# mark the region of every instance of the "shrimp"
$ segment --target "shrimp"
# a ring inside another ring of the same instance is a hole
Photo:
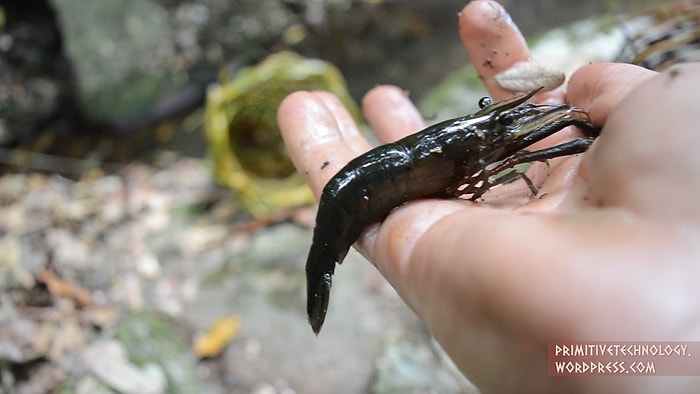
[[[468,196],[475,201],[493,186],[513,180],[513,174],[500,175],[515,165],[585,152],[599,132],[599,128],[589,122],[587,113],[566,104],[548,105],[526,103],[540,88],[529,92],[495,103],[485,97],[479,101],[480,110],[473,114],[444,121],[394,142],[379,146],[352,160],[327,182],[321,194],[311,246],[306,265],[308,318],[314,332],[317,336],[325,320],[335,266],[342,263],[350,247],[356,242],[364,228],[385,218],[392,209],[409,201],[426,198],[453,198]],[[585,136],[549,148],[533,151],[525,150],[528,146],[571,125],[576,126],[585,132]],[[516,173],[526,181],[534,195],[538,192],[523,173]]]

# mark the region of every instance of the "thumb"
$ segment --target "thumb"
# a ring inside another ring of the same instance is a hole
[[[603,125],[612,109],[637,86],[658,73],[634,65],[617,63],[600,63],[581,67],[571,76],[567,91],[567,100],[574,106],[588,111],[591,121],[597,125]]]

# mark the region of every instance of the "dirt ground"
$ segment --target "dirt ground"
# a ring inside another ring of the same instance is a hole
[[[0,367],[2,393],[74,392],[79,393],[106,392],[138,393],[181,392],[239,393],[404,392],[468,392],[470,388],[432,341],[423,326],[369,263],[353,251],[338,271],[326,324],[319,337],[314,336],[306,320],[304,263],[310,240],[313,208],[303,208],[269,221],[255,220],[238,210],[230,192],[216,187],[203,160],[173,156],[160,167],[134,163],[115,175],[94,173],[76,182],[58,175],[8,174],[0,177]],[[230,321],[235,327],[229,336],[213,343],[209,355],[198,354],[197,344],[218,321]]]

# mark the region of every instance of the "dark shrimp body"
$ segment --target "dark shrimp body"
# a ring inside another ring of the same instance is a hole
[[[395,142],[380,146],[352,160],[327,183],[321,194],[312,243],[306,265],[307,287],[307,311],[312,328],[318,335],[325,318],[335,265],[342,263],[349,249],[368,225],[383,220],[392,209],[408,201],[425,198],[451,198],[470,193],[474,200],[496,183],[489,183],[489,172],[486,167],[493,164],[498,171],[509,168],[516,164],[581,152],[586,150],[599,130],[588,122],[586,113],[566,105],[538,105],[525,103],[537,90],[493,104],[482,99],[482,109],[474,114],[441,122]],[[540,151],[529,152],[522,149],[570,125],[578,125],[589,136]]]

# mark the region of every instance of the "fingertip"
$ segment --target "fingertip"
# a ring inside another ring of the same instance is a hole
[[[501,20],[509,24],[514,24],[510,16],[502,5],[495,1],[487,0],[475,0],[468,3],[458,14],[460,31],[467,33],[477,34],[482,31],[492,28],[494,21]]]
[[[277,120],[278,124],[286,123],[293,118],[289,115],[296,112],[297,108],[301,105],[301,103],[309,99],[309,91],[296,91],[289,94],[282,100],[277,109]]]
[[[362,105],[363,111],[367,120],[377,135],[380,141],[385,142],[392,142],[419,130],[424,127],[423,119],[420,113],[410,99],[407,91],[398,87],[389,85],[380,85],[370,90],[365,96],[362,101]]]
[[[406,90],[396,86],[392,85],[377,85],[368,91],[363,98],[362,102],[363,110],[369,105],[385,100],[387,98],[391,99],[392,98],[397,99],[406,98],[410,96],[410,92]]]
[[[304,149],[308,142],[308,138],[305,138],[306,125],[312,123],[317,122],[330,116],[328,112],[314,96],[314,94],[308,91],[295,91],[284,98],[278,107],[277,112],[277,122],[283,137],[293,159],[297,153]]]
[[[576,71],[571,77],[567,87],[567,99],[572,105],[588,111],[590,119],[594,124],[603,125],[611,111],[632,90],[641,83],[657,73],[635,65],[619,63],[597,63],[583,66]]]
[[[376,108],[388,104],[386,103],[396,106],[401,105],[407,101],[410,94],[408,91],[392,85],[378,85],[368,91],[363,98],[361,103],[363,112],[367,115],[377,113]]]
[[[277,124],[291,158],[297,168],[302,172],[302,168],[299,159],[304,151],[308,150],[309,140],[305,133],[306,125],[313,122],[317,122],[321,118],[325,117],[325,112],[314,98],[314,95],[308,91],[295,91],[284,98],[277,109]]]
[[[459,15],[459,33],[469,57],[489,93],[497,100],[512,96],[512,92],[500,87],[493,77],[498,73],[508,69],[516,63],[530,60],[531,56],[527,43],[514,22],[504,7],[497,2],[488,0],[479,0],[468,3]]]
[[[317,91],[298,91],[287,96],[278,107],[278,124],[290,157],[296,168],[306,180],[315,196],[319,196],[327,181],[350,160],[369,147],[352,120],[350,116],[336,97],[330,93]]]

